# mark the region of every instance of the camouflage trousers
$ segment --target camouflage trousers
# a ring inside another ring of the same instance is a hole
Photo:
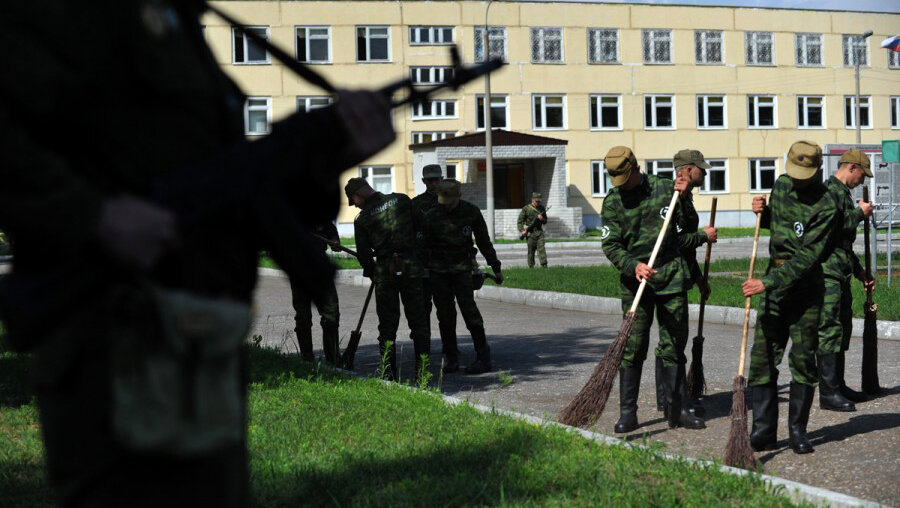
[[[541,266],[547,266],[547,258],[545,246],[545,236],[543,230],[538,230],[530,233],[527,239],[527,244],[528,250],[527,259],[528,267],[533,267],[535,263],[535,252],[537,252],[538,258]]]
[[[683,292],[667,295],[658,295],[648,288],[644,292],[638,306],[634,325],[626,343],[622,366],[628,368],[640,366],[646,359],[649,347],[649,335],[655,311],[659,325],[659,342],[654,354],[661,359],[666,367],[687,362],[684,353],[688,337],[688,318],[687,293]],[[634,300],[634,292],[622,291],[622,305],[623,313],[627,313]]]
[[[340,316],[338,295],[333,281],[324,288],[325,295],[321,304],[316,306],[320,317],[320,322],[323,332],[323,346],[327,360],[332,362],[339,358],[338,331]],[[292,302],[295,313],[295,330],[301,352],[304,356],[308,357],[312,355],[312,317],[311,306],[313,302],[307,294],[301,291],[297,291],[292,289]]]
[[[400,304],[402,300],[403,309],[410,331],[410,339],[416,344],[427,345],[429,340],[429,334],[423,302],[423,286],[425,279],[420,277],[399,276],[376,281],[375,290],[376,310],[379,322],[378,327],[379,332],[378,341],[382,345],[389,341],[396,343],[400,317]]]
[[[429,338],[431,337],[431,314],[433,306],[432,303],[433,297],[432,284],[430,276],[423,279],[423,303],[425,315],[425,322]]]
[[[457,273],[431,273],[431,277],[434,303],[438,319],[444,356],[448,358],[458,358],[456,327],[457,320],[456,305],[458,305],[464,321],[472,337],[476,351],[487,345],[485,335],[483,318],[475,302],[472,276],[470,272],[461,272]]]
[[[789,354],[789,366],[794,384],[816,385],[818,380],[816,353],[818,345],[818,328],[823,296],[822,281],[820,280],[803,284],[792,293],[781,298],[771,298],[767,295],[761,300],[757,310],[757,320],[751,353],[748,386],[760,386],[777,382],[779,372],[777,367],[781,363],[789,338],[792,342]]]
[[[840,353],[848,350],[852,329],[852,294],[850,288],[850,277],[841,280],[825,278],[825,289],[819,322],[818,339],[818,347],[817,354],[822,355]]]

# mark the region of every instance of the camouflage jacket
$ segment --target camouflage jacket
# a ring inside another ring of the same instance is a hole
[[[424,270],[415,251],[415,243],[411,199],[404,194],[394,193],[386,195],[376,192],[368,198],[361,211],[354,221],[355,240],[360,263],[366,276],[373,276],[376,283],[390,280],[395,272],[391,268],[391,261],[396,253],[401,259],[402,266],[394,266],[402,270],[405,275],[411,277],[424,277]]]
[[[531,231],[542,231],[544,225],[547,221],[546,208],[542,206],[535,207],[530,203],[521,209],[517,222],[517,229],[520,232],[529,227]],[[539,214],[544,214],[544,219],[539,221],[538,217]]]
[[[684,235],[691,236],[690,244],[701,245],[709,240],[705,231],[698,231],[699,227],[699,216],[693,204],[693,193],[688,193],[686,197],[680,197],[679,204],[681,215],[680,232]],[[690,283],[696,283],[702,276],[702,272],[697,261],[696,247],[692,248],[684,248],[681,253],[688,271]]]
[[[412,198],[413,224],[415,232],[417,245],[418,248],[424,248],[424,227],[425,215],[430,209],[438,204],[437,199],[437,195],[426,191]]]
[[[606,256],[620,272],[620,283],[623,290],[635,291],[639,283],[635,280],[635,269],[639,262],[648,263],[658,235],[663,224],[674,189],[672,180],[644,174],[641,183],[633,189],[627,190],[616,187],[609,192],[603,202],[601,213],[603,224],[601,231],[602,246]],[[682,251],[697,248],[698,237],[679,233],[678,228],[685,229],[680,206],[675,212],[653,267],[659,272],[648,280],[648,285],[658,294],[674,294],[687,290],[688,282],[685,264],[681,256]]]
[[[837,208],[836,221],[838,231],[834,250],[823,264],[824,275],[831,278],[842,279],[848,276],[861,272],[862,268],[858,258],[853,251],[853,245],[855,241],[859,224],[864,218],[862,210],[856,207],[850,193],[850,189],[842,182],[833,176],[826,181],[825,186],[834,199]]]
[[[476,245],[495,272],[500,270],[501,264],[490,240],[485,221],[478,207],[466,201],[461,200],[455,209],[449,210],[444,206],[434,206],[425,214],[425,244],[427,249],[428,269],[434,273],[458,273],[472,270],[472,260],[474,256],[473,237]]]
[[[835,225],[836,207],[833,197],[821,182],[817,181],[800,190],[794,188],[793,181],[788,175],[781,175],[774,184],[769,202],[762,214],[761,226],[770,229],[771,235],[769,248],[770,262],[762,281],[771,299],[781,299],[797,284],[809,277],[822,277],[821,263],[831,255],[837,237]]]

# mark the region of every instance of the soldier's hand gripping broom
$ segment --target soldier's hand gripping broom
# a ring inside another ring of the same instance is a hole
[[[877,307],[872,298],[872,285],[866,285],[866,300],[864,306],[864,321],[861,382],[862,389],[866,394],[873,395],[877,394],[883,390],[879,384],[879,379],[877,369],[878,358],[877,343]],[[864,226],[866,280],[874,280],[871,268],[870,235],[870,218],[865,216]],[[869,203],[868,187],[863,185],[863,200]]]
[[[706,391],[706,385],[702,360],[704,338],[703,335],[703,328],[706,300],[707,302],[708,295],[702,295],[700,305],[697,336],[692,339],[692,361],[686,377],[686,391],[689,398],[697,398]],[[712,247],[712,243],[707,243],[706,253],[703,274],[704,281],[708,285],[708,278]],[[709,227],[714,227],[717,204],[717,197],[712,198]]]
[[[733,395],[731,415],[731,425],[723,463],[729,466],[752,470],[758,467],[750,441],[747,426],[747,410],[744,389],[745,381],[743,376],[745,363],[749,329],[749,323],[752,297],[746,297],[738,373],[733,382]],[[755,265],[762,214],[758,212],[756,222],[753,245],[748,274],[748,280],[752,279]]]
[[[561,411],[558,419],[560,423],[580,427],[586,427],[594,423],[604,410],[611,389],[624,354],[625,345],[635,322],[635,314],[647,283],[647,279],[643,279],[640,284],[632,305],[630,309],[626,314],[619,332],[602,359],[595,368],[589,380],[571,402]],[[659,250],[663,242],[679,197],[679,192],[675,191],[670,202],[661,231],[659,233],[648,263],[649,268],[653,267]]]

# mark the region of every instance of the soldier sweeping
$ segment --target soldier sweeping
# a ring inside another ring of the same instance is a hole
[[[545,246],[545,241],[543,225],[547,223],[547,212],[545,208],[541,203],[542,194],[538,192],[533,192],[531,198],[531,202],[521,209],[517,222],[517,227],[520,233],[520,236],[526,238],[528,250],[527,259],[528,267],[533,269],[535,262],[535,253],[537,253],[538,259],[542,267],[547,267],[547,258]]]

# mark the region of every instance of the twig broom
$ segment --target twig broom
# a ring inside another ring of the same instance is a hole
[[[686,377],[686,390],[688,397],[695,399],[706,392],[706,384],[702,360],[704,339],[703,334],[703,328],[706,300],[704,296],[700,302],[698,326],[697,336],[692,339],[692,361]],[[704,279],[708,284],[708,278],[712,247],[712,243],[707,243],[706,253],[703,274]],[[712,198],[709,227],[714,227],[717,204],[717,197]]]
[[[620,330],[604,356],[597,365],[588,381],[572,401],[560,412],[558,421],[563,424],[581,427],[587,427],[594,423],[603,412],[624,354],[625,345],[635,322],[635,313],[647,283],[647,279],[643,279],[640,284],[632,305],[630,309],[626,314]],[[679,196],[677,190],[673,195],[668,208],[661,231],[659,233],[648,263],[648,267],[652,268],[664,239]]]
[[[751,470],[755,470],[758,466],[749,438],[747,427],[747,411],[744,388],[745,381],[743,375],[744,371],[749,329],[749,323],[752,297],[746,297],[738,373],[733,382],[733,395],[731,415],[731,425],[724,460],[725,465]],[[748,275],[748,280],[753,278],[762,214],[757,214],[753,245]]]

